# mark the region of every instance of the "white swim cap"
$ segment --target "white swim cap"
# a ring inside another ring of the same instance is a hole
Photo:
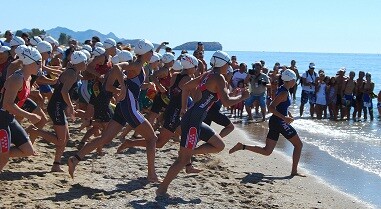
[[[12,50],[11,49],[11,48],[7,46],[1,46],[0,49],[0,53],[4,53],[4,52]]]
[[[86,51],[88,50],[82,49],[81,52],[83,52],[86,56],[88,61],[90,59],[91,57],[91,56],[90,52]]]
[[[122,51],[113,57],[112,58],[112,62],[113,64],[117,64],[121,62],[125,62],[133,60],[133,54],[126,50],[122,50]]]
[[[14,36],[10,42],[10,47],[22,45],[25,45],[25,41],[20,37],[18,36]]]
[[[20,46],[17,48],[21,48],[17,51],[20,53],[20,58],[22,61],[24,65],[28,65],[38,61],[41,61],[42,57],[39,51],[36,49],[32,47],[28,47]]]
[[[136,45],[134,50],[135,54],[140,55],[142,55],[154,49],[154,47],[152,43],[148,40],[144,39],[140,39]]]
[[[289,69],[288,69],[284,71],[283,71],[281,75],[281,79],[284,81],[287,81],[296,80],[296,75],[294,71]]]
[[[226,52],[218,50],[213,55],[210,61],[210,64],[214,67],[221,67],[225,65],[227,63],[231,64],[230,59],[230,57]]]
[[[38,43],[42,41],[42,39],[38,36],[33,36],[35,37],[31,37],[29,42],[31,42],[29,43],[33,46],[37,46]]]
[[[71,58],[70,62],[75,65],[80,63],[88,61],[87,60],[87,56],[85,55],[86,54],[80,51],[75,51],[71,54]]]
[[[19,46],[15,49],[16,56],[17,55],[19,57],[23,56],[21,55],[24,50],[28,48],[26,45],[21,45]]]
[[[50,43],[46,41],[42,41],[38,43],[37,46],[37,50],[41,53],[48,52],[52,52],[52,47]]]
[[[92,51],[92,47],[90,45],[84,44],[83,46],[82,44],[82,49],[87,50],[90,54]]]
[[[161,59],[162,62],[166,64],[167,63],[171,62],[171,61],[175,60],[175,56],[171,53],[165,53]]]
[[[102,43],[100,42],[96,42],[94,46],[95,48],[98,47],[104,47]]]
[[[231,74],[231,72],[232,74],[234,70],[233,69],[229,64],[227,71],[227,73]]]
[[[105,53],[105,49],[101,47],[98,47],[94,48],[93,52],[92,52],[95,57],[98,56],[103,55]]]
[[[47,36],[44,38],[44,42],[45,41],[51,44],[55,44],[56,42],[56,40],[51,36]]]
[[[107,49],[114,47],[116,47],[116,41],[114,39],[108,38],[103,42],[103,45],[106,50]]]
[[[158,53],[154,52],[153,55],[150,60],[149,63],[153,63],[160,60],[160,57]]]
[[[112,64],[114,65],[119,63],[119,59],[118,55],[116,55],[112,57],[111,60]]]
[[[117,48],[116,49],[116,54],[121,53],[119,52],[123,51]]]
[[[56,54],[64,54],[64,49],[60,48],[62,47],[57,47],[56,50]]]
[[[181,71],[183,68],[183,66],[182,66],[180,61],[178,60],[177,60],[173,63],[175,64],[171,67],[176,71]]]
[[[192,55],[188,54],[183,54],[183,56],[181,58],[181,65],[182,65],[184,69],[188,69],[198,67],[198,59]]]

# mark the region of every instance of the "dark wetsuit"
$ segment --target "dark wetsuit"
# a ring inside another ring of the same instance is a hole
[[[0,149],[0,153],[5,153],[9,151],[11,143],[18,147],[29,141],[28,135],[15,118],[13,114],[9,113],[7,110],[3,109],[3,96],[6,90],[5,88],[2,88],[0,96]],[[26,100],[30,93],[30,89],[24,79],[22,89],[18,92],[16,98],[15,102],[20,108],[24,104]],[[14,73],[23,76],[20,70]]]
[[[220,112],[220,107],[221,109],[222,105],[221,101],[216,101],[218,102],[215,102],[208,112],[206,117],[204,121],[207,125],[211,125],[211,122],[214,122],[224,127],[225,127],[232,123],[231,122],[229,118],[225,115]]]
[[[104,84],[100,84],[100,91],[94,104],[94,117],[95,119],[100,121],[101,122],[108,122],[112,119],[113,115],[113,112],[110,103],[113,96],[113,93],[106,90],[106,84],[108,76],[106,76]],[[119,87],[119,84],[116,80],[113,85],[115,87]]]
[[[290,139],[296,135],[297,135],[297,133],[295,129],[289,124],[280,118],[274,115],[273,114],[270,118],[269,123],[269,131],[267,137],[269,139],[273,140],[278,141],[280,133],[281,134],[287,139]],[[288,96],[286,101],[280,103],[276,106],[276,110],[280,113],[285,116],[288,116],[288,108],[291,104],[290,97],[288,90],[283,86],[280,86],[275,94],[278,95],[282,92],[287,92]]]
[[[90,104],[94,105],[96,101],[97,97],[100,92],[100,91],[102,84],[99,80],[98,78],[88,82],[93,85],[91,94],[89,102]],[[95,71],[97,72],[101,75],[105,75],[110,70],[112,66],[111,62],[109,62],[108,57],[107,55],[103,55],[105,56],[105,60],[103,64],[101,65],[96,64]]]
[[[129,78],[124,82],[127,90],[124,100],[120,101],[117,105],[115,109],[114,115],[112,119],[123,126],[125,126],[127,122],[131,127],[135,128],[142,124],[145,120],[144,116],[138,111],[138,99],[140,92],[141,86],[145,79],[145,75],[143,67],[141,72],[133,78]]]
[[[170,101],[165,111],[164,112],[164,123],[163,127],[172,132],[173,133],[175,132],[177,128],[180,124],[180,113],[182,105],[182,91],[178,85],[183,78],[189,76],[186,74],[178,74],[174,83],[170,88],[169,93],[170,91]]]
[[[169,94],[165,93],[158,92],[155,97],[153,101],[152,107],[151,108],[151,112],[158,113],[163,110],[162,109],[167,107],[167,102],[166,104],[164,100],[163,102],[163,98],[168,97],[168,95]],[[159,83],[167,89],[171,86],[170,85],[171,76],[168,71],[168,75],[167,76],[163,78],[159,78]]]
[[[210,92],[206,87],[206,83],[209,78],[214,73],[210,72],[203,75],[201,82],[198,87],[202,93],[202,98],[198,101],[186,112],[181,121],[181,128],[182,132],[180,146],[190,149],[195,149],[197,142],[201,139],[207,141],[216,133],[210,127],[203,122],[206,116],[208,111],[215,102],[219,100],[217,93]]]
[[[47,108],[47,111],[54,125],[65,125],[67,122],[65,111],[67,105],[63,98],[61,93],[64,83],[61,82],[59,77],[57,87],[55,88],[51,98],[49,101]],[[69,95],[72,95],[75,90],[77,83],[75,82],[69,91]],[[66,70],[75,70],[71,68],[70,68]]]

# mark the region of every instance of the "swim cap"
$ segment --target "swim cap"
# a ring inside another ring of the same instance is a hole
[[[226,52],[218,50],[213,55],[210,61],[210,64],[214,67],[221,67],[228,63],[228,64],[232,63],[230,61],[230,57]]]
[[[229,64],[227,71],[227,73],[230,73],[228,74],[233,73],[234,70],[233,69]]]
[[[158,53],[154,52],[153,55],[150,60],[149,63],[153,63],[161,59],[160,58],[160,57]]]
[[[24,50],[28,48],[26,45],[21,45],[19,46],[15,49],[16,56],[17,55],[19,57],[23,56],[21,55]]]
[[[64,54],[64,50],[60,47],[57,47],[56,50],[56,54]]]
[[[38,43],[42,41],[42,39],[38,36],[33,36],[35,37],[31,37],[29,42],[31,42],[29,43],[33,46],[36,46]]]
[[[95,57],[98,56],[103,55],[105,53],[105,49],[101,47],[96,47],[92,52]]]
[[[56,42],[56,40],[51,36],[47,36],[44,38],[44,42],[45,41],[51,44],[55,44]]]
[[[82,49],[87,50],[90,54],[92,51],[92,47],[90,45],[84,44],[86,45],[82,45]]]
[[[112,62],[113,64],[117,64],[121,62],[125,62],[130,61],[133,59],[133,55],[128,51],[126,50],[122,50],[122,51],[113,57],[112,58]]]
[[[148,40],[144,39],[140,39],[136,45],[134,50],[135,54],[140,55],[142,55],[154,49],[154,47],[152,43]]]
[[[288,69],[284,71],[283,71],[281,75],[281,79],[284,81],[287,81],[296,80],[296,75],[294,71],[289,69]]]
[[[171,67],[176,71],[181,71],[183,68],[183,66],[182,66],[180,61],[178,60],[177,60],[173,63],[175,64]]]
[[[171,53],[165,53],[161,59],[162,62],[166,64],[167,63],[171,62],[171,61],[175,60],[175,56]]]
[[[188,54],[184,54],[181,58],[181,65],[182,65],[184,69],[188,69],[193,68],[198,66],[198,62],[197,58],[192,55]]]
[[[10,47],[22,45],[25,45],[25,41],[20,37],[18,36],[14,36],[12,40],[10,42]]]
[[[42,41],[38,43],[37,46],[37,50],[41,53],[47,52],[51,52],[52,51],[52,47],[50,43],[46,41]]]
[[[71,58],[70,62],[75,65],[80,63],[88,61],[87,60],[87,56],[85,55],[86,54],[80,51],[75,51],[71,54]]]
[[[28,65],[38,61],[41,61],[42,57],[39,51],[36,49],[32,47],[30,47],[18,46],[19,50],[17,50],[20,54],[20,58],[22,61],[24,65]]]
[[[1,46],[0,49],[0,53],[4,53],[4,52],[12,50],[11,49],[11,48],[7,46]]]
[[[82,49],[81,52],[83,52],[86,56],[88,61],[90,59],[91,57],[91,56],[90,52],[86,51],[88,50]]]
[[[114,39],[108,38],[104,41],[103,45],[105,49],[108,49],[116,46],[116,41]]]
[[[96,48],[97,47],[104,47],[102,43],[100,42],[96,42],[98,43],[95,43],[94,47]]]

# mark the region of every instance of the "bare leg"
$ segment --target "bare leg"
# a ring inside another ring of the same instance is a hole
[[[247,105],[245,105],[246,111],[248,114],[248,120],[252,120],[253,119],[251,109],[251,107]]]
[[[229,154],[231,154],[239,150],[243,150],[243,149],[247,150],[260,154],[267,156],[269,156],[273,151],[277,143],[277,141],[270,139],[266,139],[266,143],[265,147],[253,146],[249,145],[245,145],[241,143],[237,143],[234,147],[229,150]]]
[[[220,134],[221,138],[223,138],[229,134],[234,130],[234,126],[231,122],[229,125],[225,127],[221,130],[219,136]]]
[[[8,162],[10,155],[9,157],[10,152],[5,152],[7,153],[0,153],[0,174],[1,172],[5,166]]]
[[[294,176],[301,176],[305,177],[305,175],[298,173],[298,165],[300,158],[303,145],[298,135],[297,135],[288,140],[293,144],[294,148],[293,155],[293,159],[291,175]]]
[[[225,145],[222,139],[219,135],[216,134],[213,136],[205,143],[193,150],[193,153],[194,155],[212,153],[216,153],[220,152],[224,149]]]

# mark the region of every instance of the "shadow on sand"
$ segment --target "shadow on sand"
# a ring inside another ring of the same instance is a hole
[[[278,177],[269,175],[265,175],[262,173],[252,173],[244,172],[247,174],[243,179],[242,177],[241,183],[251,183],[256,184],[262,182],[267,183],[276,180],[283,180],[292,179],[294,176],[289,175],[287,176]]]

